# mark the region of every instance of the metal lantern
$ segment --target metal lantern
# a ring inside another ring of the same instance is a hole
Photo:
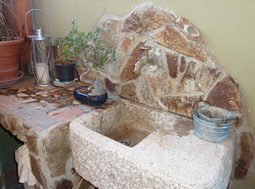
[[[51,44],[51,34],[48,16],[47,17],[46,13],[38,9],[32,9],[26,13],[25,20],[25,21],[27,36],[31,41],[29,52],[31,65],[33,73],[35,77],[35,79],[38,85],[43,86],[47,86],[52,84],[55,77],[54,67],[53,52]],[[28,14],[33,11],[37,11],[41,12],[46,16],[48,23],[49,35],[44,35],[44,31],[42,27],[33,30],[33,35],[28,35],[27,29],[26,18]]]

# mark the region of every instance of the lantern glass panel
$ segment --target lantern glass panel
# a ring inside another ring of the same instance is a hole
[[[36,37],[32,39],[30,49],[30,58],[35,78],[38,84],[48,84],[52,83],[54,76],[53,77],[54,72],[53,61],[53,55],[50,38],[36,39]]]

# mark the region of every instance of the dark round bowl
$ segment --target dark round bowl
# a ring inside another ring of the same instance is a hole
[[[80,101],[81,103],[86,104],[92,106],[99,106],[105,103],[108,97],[106,90],[104,94],[100,95],[88,95],[85,91],[84,93],[80,92],[79,91],[79,90],[83,90],[86,91],[89,86],[82,86],[75,88],[73,94],[75,98],[76,99]]]

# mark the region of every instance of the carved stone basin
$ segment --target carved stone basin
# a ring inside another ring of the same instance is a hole
[[[106,111],[100,110],[96,110],[97,114],[83,122],[83,125],[98,133],[99,133],[121,143],[131,143],[125,145],[132,147],[137,144],[163,124],[163,122],[156,119],[151,110],[144,107],[133,104],[125,103],[117,103],[116,105],[110,108]]]
[[[226,188],[229,181],[232,168],[234,149],[234,134],[231,132],[227,140],[221,143],[211,143],[200,139],[194,135],[192,119],[187,118],[170,113],[134,103],[126,100],[120,100],[107,106],[103,109],[96,109],[77,118],[70,123],[70,136],[73,161],[73,165],[77,173],[100,189],[107,188],[182,188]],[[128,140],[131,142],[130,146],[122,145],[121,142]]]
[[[101,134],[121,143],[127,146],[133,147],[134,146],[147,136],[153,131],[153,128],[141,128],[139,124],[125,123],[121,123],[119,124],[113,125],[110,129],[102,133]]]

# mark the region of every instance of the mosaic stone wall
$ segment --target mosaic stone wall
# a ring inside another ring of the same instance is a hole
[[[100,77],[106,88],[112,94],[116,95],[151,106],[173,112],[188,117],[192,117],[192,112],[194,105],[197,101],[208,101],[213,105],[235,112],[238,117],[237,128],[242,124],[243,105],[242,94],[240,89],[240,85],[231,75],[219,62],[209,47],[196,41],[189,40],[178,28],[174,22],[177,18],[174,12],[163,8],[151,3],[146,3],[135,7],[127,16],[121,18],[111,15],[106,15],[101,18],[98,24],[99,27],[105,27],[101,34],[101,40],[111,47],[116,49],[117,61],[112,63],[108,63],[100,72],[92,71],[89,75],[90,79],[96,76]],[[149,56],[153,57],[158,69],[155,71],[150,71],[150,64],[141,68],[140,73],[136,74],[133,71],[138,60],[143,56],[143,51],[139,49],[144,46],[151,46],[152,48],[149,52]]]

